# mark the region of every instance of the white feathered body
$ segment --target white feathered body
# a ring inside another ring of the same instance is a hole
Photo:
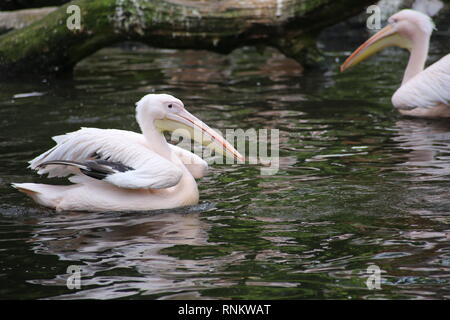
[[[434,118],[450,117],[450,53],[421,72],[416,75],[400,87],[395,93],[392,98],[392,103],[402,114],[412,116]]]
[[[82,211],[118,211],[163,209],[191,205],[198,203],[199,195],[195,178],[200,178],[206,173],[207,163],[195,154],[173,145],[169,145],[171,150],[169,158],[164,158],[153,150],[151,144],[143,134],[123,130],[109,129],[83,128],[77,131],[54,137],[57,145],[51,149],[30,161],[30,168],[37,170],[39,174],[46,174],[50,177],[61,177],[72,175],[69,179],[74,184],[65,186],[28,183],[18,183],[12,185],[27,194],[40,204],[61,211],[71,210]],[[109,161],[120,163],[135,169],[110,175],[102,181],[81,174],[80,170],[71,166],[51,165],[39,167],[42,163],[55,160],[84,161],[97,158],[105,159]]]

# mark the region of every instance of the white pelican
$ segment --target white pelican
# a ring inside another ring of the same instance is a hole
[[[410,50],[410,55],[401,86],[392,97],[392,103],[402,114],[410,116],[432,118],[439,118],[450,117],[450,53],[424,70],[425,63],[428,55],[429,41],[434,25],[430,17],[418,11],[405,9],[393,15],[388,20],[389,24],[370,38],[351,54],[341,66],[341,72],[353,66],[382,49],[391,46],[397,46]]]
[[[28,183],[13,183],[12,186],[25,193],[40,204],[57,210],[90,211],[147,210],[164,209],[196,204],[200,199],[195,178],[203,177],[207,168],[207,163],[195,154],[166,142],[162,131],[175,131],[178,127],[189,131],[190,137],[222,154],[226,154],[243,161],[244,159],[225,139],[187,111],[180,100],[166,94],[147,94],[136,105],[136,118],[143,134],[123,130],[109,129],[85,128],[53,138],[57,145],[29,162],[31,169],[37,170],[38,174],[46,174],[50,177],[61,177],[72,175],[69,180],[75,184],[65,186]],[[193,133],[197,130],[203,134]]]

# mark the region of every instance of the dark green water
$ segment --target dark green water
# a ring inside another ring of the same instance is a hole
[[[270,49],[261,53],[249,48],[238,50],[227,57],[205,52],[161,50],[146,48],[111,48],[103,50],[79,64],[72,79],[46,81],[20,80],[0,83],[0,298],[38,299],[47,298],[125,298],[174,299],[179,298],[318,299],[442,299],[450,297],[450,122],[407,119],[398,115],[390,104],[390,97],[400,83],[407,55],[399,50],[389,50],[347,73],[339,74],[337,69],[342,60],[366,35],[358,39],[330,35],[322,45],[328,52],[329,68],[304,74],[296,64]],[[258,165],[213,165],[208,176],[199,181],[201,203],[192,208],[159,213],[56,213],[38,206],[8,185],[12,182],[46,181],[26,168],[27,162],[53,145],[50,137],[85,126],[139,130],[133,116],[134,104],[142,95],[153,91],[169,93],[183,100],[191,112],[214,128],[274,128],[280,130],[280,171],[274,176],[261,176]],[[433,36],[430,61],[450,52],[448,41],[449,27],[441,23],[440,31]],[[81,290],[71,290],[66,287],[68,265],[82,265]],[[373,263],[383,270],[380,290],[368,290],[366,269]],[[23,98],[17,94],[39,92]]]

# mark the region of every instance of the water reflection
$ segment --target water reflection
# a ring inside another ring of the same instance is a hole
[[[177,259],[161,253],[161,250],[175,245],[193,246],[207,245],[208,224],[199,219],[199,213],[167,213],[159,214],[145,213],[131,213],[127,214],[107,213],[67,213],[32,219],[26,223],[34,226],[32,235],[29,241],[35,254],[58,256],[59,260],[70,261],[72,265],[82,265],[82,290],[54,297],[55,299],[86,298],[107,299],[139,294],[153,295],[161,292],[174,292],[194,289],[205,280],[194,275],[205,273],[215,266],[193,259]],[[68,275],[64,273],[48,280],[31,280],[30,283],[52,286],[65,286]]]
[[[391,139],[397,143],[397,148],[405,150],[405,161],[399,164],[404,167],[404,170],[414,173],[421,174],[421,179],[432,179],[439,180],[450,174],[450,123],[446,120],[440,120],[403,119],[396,122],[393,129],[397,134]]]

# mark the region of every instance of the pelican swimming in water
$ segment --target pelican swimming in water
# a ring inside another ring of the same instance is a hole
[[[65,186],[30,183],[14,183],[12,186],[25,193],[41,205],[61,211],[69,210],[80,211],[92,211],[145,210],[164,209],[197,204],[199,199],[196,179],[204,176],[208,167],[206,162],[197,155],[167,142],[162,132],[183,129],[188,132],[190,137],[222,154],[227,154],[235,159],[244,160],[237,150],[220,135],[187,111],[181,100],[166,94],[147,94],[136,105],[136,119],[143,133],[112,129],[82,128],[77,131],[54,137],[56,146],[30,161],[30,168],[36,170],[40,174],[46,174],[50,177],[61,177],[72,175],[69,179],[74,184]]]
[[[430,35],[435,27],[430,17],[418,11],[406,9],[391,16],[388,20],[389,24],[370,38],[351,54],[341,66],[341,72],[367,58],[385,47],[396,46],[410,50],[410,55],[401,86],[392,97],[392,103],[402,115],[431,118],[441,118],[450,117],[450,53],[424,70],[425,63],[428,55]]]

